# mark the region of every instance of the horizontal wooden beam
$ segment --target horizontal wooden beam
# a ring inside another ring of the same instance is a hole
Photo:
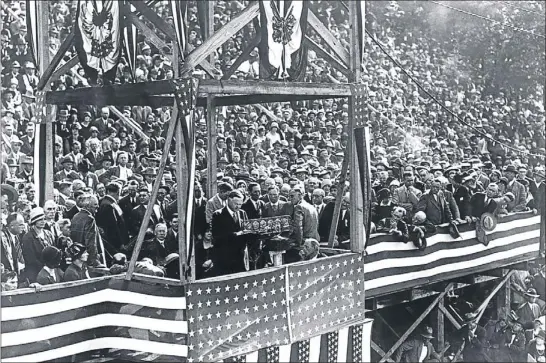
[[[332,33],[318,18],[312,11],[308,11],[308,23],[319,35],[332,50],[341,60],[345,65],[347,67],[349,67],[350,61],[350,54],[343,46],[340,42]]]
[[[256,17],[259,15],[259,3],[256,1],[251,3],[241,12],[235,16],[224,26],[213,34],[187,56],[181,70],[180,75],[185,76],[186,75],[229,39],[235,35]]]
[[[253,81],[228,80],[224,81],[218,80],[201,80],[199,86],[200,98],[210,94],[222,96],[240,96],[249,95],[286,96],[287,101],[292,100],[296,97],[303,99],[349,97],[351,92],[350,84],[305,83],[301,82]],[[152,100],[152,96],[169,94],[173,91],[169,80],[158,81],[96,87],[79,88],[74,90],[46,92],[46,102],[52,104],[72,104],[76,105],[95,104],[118,104],[141,105]],[[246,96],[240,98],[243,102]],[[259,103],[257,100],[252,102]],[[277,99],[285,99],[279,97]]]
[[[58,66],[62,59],[73,44],[74,34],[74,30],[72,30],[65,39],[54,56],[44,73],[41,76],[37,88],[39,90],[43,90],[45,86],[49,83],[49,81],[57,66]]]
[[[154,10],[147,6],[145,2],[141,0],[130,0],[129,2],[134,6],[136,10],[152,23],[155,27],[163,32],[168,38],[172,40],[176,40],[176,34],[175,29],[156,13]]]

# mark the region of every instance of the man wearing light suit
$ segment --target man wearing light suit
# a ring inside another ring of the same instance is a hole
[[[233,188],[230,184],[224,182],[218,184],[218,193],[207,201],[205,215],[206,213],[206,222],[210,225],[212,218],[213,213],[218,210],[226,206],[227,204],[228,197]]]
[[[271,186],[268,191],[268,196],[269,202],[266,203],[263,210],[263,217],[273,217],[285,215],[290,215],[291,213],[288,207],[289,203],[279,200],[279,190],[277,186]]]
[[[410,172],[408,173],[404,173],[404,185],[398,188],[394,191],[392,200],[393,204],[398,205],[402,207],[407,211],[406,215],[410,217],[416,209],[419,202],[422,192],[414,186],[414,175]]]

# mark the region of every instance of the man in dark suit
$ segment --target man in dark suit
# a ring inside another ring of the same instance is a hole
[[[106,186],[107,195],[101,200],[96,217],[97,225],[104,230],[105,242],[104,240],[105,247],[112,256],[119,252],[122,246],[129,244],[129,234],[122,210],[117,202],[119,198],[121,186],[116,183],[111,183]]]
[[[138,204],[137,196],[138,182],[133,180],[129,182],[127,186],[128,194],[119,200],[118,204],[122,211],[127,225],[130,225],[130,218],[131,212]]]
[[[203,194],[202,188],[200,184],[196,183],[195,185],[194,194],[195,199],[194,204],[194,218],[193,225],[194,237],[198,239],[198,240],[202,240],[205,232],[207,229],[208,225],[206,221],[206,209],[207,201]]]
[[[438,362],[442,361],[440,355],[435,351],[431,341],[433,338],[433,328],[426,326],[424,332],[420,334],[420,337],[416,337],[408,340],[396,351],[394,359],[395,362],[405,362],[409,363],[420,362]],[[422,357],[424,354],[424,360]]]
[[[474,194],[471,198],[470,204],[471,208],[471,216],[479,219],[485,213],[489,213],[494,214],[497,208],[497,204],[494,199],[497,197],[499,191],[497,183],[490,183],[487,188],[486,193],[481,193],[481,192]]]
[[[131,212],[131,227],[130,231],[132,236],[137,236],[139,232],[141,224],[144,222],[144,218],[148,204],[149,198],[149,193],[147,187],[140,187],[138,194],[138,199],[140,204],[134,208]],[[163,221],[163,217],[160,209],[158,204],[154,204],[152,213],[148,222],[148,227],[153,229],[156,224]]]
[[[104,139],[108,136],[107,131],[109,126],[113,126],[114,122],[110,117],[109,119],[110,113],[110,111],[108,107],[103,107],[101,110],[101,117],[96,119],[95,120],[91,122],[91,126],[93,126],[97,128],[99,132],[99,139]]]
[[[417,206],[417,211],[423,211],[426,213],[427,217],[433,224],[437,225],[450,222],[453,220],[450,208],[441,192],[440,194],[441,182],[435,178],[432,182],[430,191],[422,195]]]
[[[508,165],[504,172],[508,182],[505,193],[511,192],[515,197],[514,201],[509,202],[507,208],[508,212],[520,212],[526,210],[527,196],[527,192],[524,186],[520,182],[516,180],[517,170],[513,165]]]
[[[91,171],[94,171],[100,169],[103,157],[104,157],[103,153],[101,152],[99,148],[100,146],[100,142],[96,139],[91,139],[89,142],[89,146],[90,150],[84,157],[91,163],[92,167]]]
[[[164,265],[166,257],[171,253],[178,253],[178,245],[177,241],[170,240],[166,238],[168,229],[166,223],[158,223],[155,227],[155,236],[153,239],[146,241],[143,245],[142,250],[139,256],[140,259],[148,257],[153,261],[156,266],[160,265]]]
[[[264,218],[268,217],[272,217],[291,214],[288,210],[286,202],[280,200],[279,194],[279,190],[277,186],[271,186],[268,191],[268,198],[269,202],[266,203],[263,208],[263,216]]]
[[[221,209],[214,212],[212,216],[212,235],[214,240],[213,261],[216,275],[224,275],[234,273],[246,271],[245,260],[244,262],[247,237],[247,231],[243,230],[244,223],[248,218],[245,211],[240,209],[243,203],[243,195],[238,190],[230,192],[228,198],[227,205]]]
[[[263,213],[263,209],[265,204],[261,199],[260,201],[261,193],[261,188],[259,183],[251,182],[248,187],[250,198],[243,204],[241,209],[245,211],[249,219],[253,219],[262,218]]]

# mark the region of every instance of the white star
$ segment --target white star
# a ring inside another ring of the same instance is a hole
[[[264,278],[262,281],[262,285],[266,285],[267,284],[267,280]]]
[[[282,299],[281,302],[282,305],[285,305],[286,303],[285,299]]]
[[[215,288],[215,292],[218,293],[220,293],[221,289],[219,286]]]
[[[259,308],[256,304],[253,308],[253,309],[256,313],[259,309]]]
[[[229,298],[225,298],[224,300],[225,304],[229,304],[230,299]]]
[[[282,318],[286,318],[286,316],[287,316],[285,312],[282,313]]]
[[[253,282],[253,287],[257,287],[258,283],[256,280]]]
[[[275,301],[273,301],[271,305],[273,306],[271,307],[277,307],[277,302]]]
[[[265,290],[261,292],[261,296],[264,297],[268,296],[267,295],[267,293]]]
[[[250,308],[246,307],[243,309],[246,315],[247,314],[249,313],[249,309]]]
[[[212,361],[214,358],[214,354],[212,353],[208,355],[210,361]]]
[[[350,260],[351,264],[353,264],[355,260],[354,258],[350,258],[352,259]]]
[[[297,285],[298,289],[301,289],[302,285],[301,283],[297,283],[299,284]]]
[[[195,332],[194,331],[190,331],[189,334],[190,337],[194,337]]]
[[[253,299],[257,299],[258,295],[257,293],[253,293],[252,296]]]
[[[300,294],[297,298],[298,302],[301,302],[302,298],[302,297]]]
[[[188,304],[188,308],[189,310],[193,309],[193,304],[189,303],[191,304]]]
[[[239,301],[239,297],[238,296],[234,296],[233,299],[233,300],[235,303]]]
[[[212,329],[213,331],[212,327],[209,327],[208,326],[207,331],[209,334],[212,333]]]
[[[187,293],[188,296],[192,296],[192,290],[188,290]]]
[[[328,281],[332,281],[333,280],[333,276],[331,274],[328,279],[330,280]]]
[[[310,271],[308,267],[305,271],[305,274],[308,275],[309,275]]]
[[[345,311],[347,307],[345,306],[347,305],[342,305],[342,311]]]
[[[284,274],[280,274],[282,275],[279,275],[279,279],[282,280],[284,280]]]
[[[190,317],[189,320],[190,323],[193,323],[194,322],[194,318],[192,317]]]
[[[279,315],[275,314],[272,316],[275,321],[277,320],[278,316]]]
[[[196,291],[198,295],[201,295],[202,291],[200,288],[198,289],[196,290],[198,291]]]
[[[301,277],[302,276],[302,272],[300,271],[298,271],[297,274],[298,277]]]
[[[319,332],[320,329],[318,325],[316,326],[315,326],[314,330],[315,328],[315,332]]]
[[[301,306],[297,309],[298,314],[301,314],[303,310]]]
[[[285,289],[283,285],[280,289],[281,293],[284,293],[285,291]]]
[[[347,266],[348,263],[346,259],[343,263],[344,266]]]
[[[198,343],[199,348],[202,349],[204,347],[204,343],[203,342],[199,342],[201,343]]]
[[[319,300],[321,301],[319,302],[320,306],[323,306],[324,304],[323,300]]]
[[[305,308],[306,311],[309,311],[310,310],[310,306],[306,305]]]
[[[330,308],[328,311],[328,315],[331,315],[332,314],[332,310]]]
[[[210,294],[212,290],[211,289],[209,286],[206,290],[206,293],[209,294]]]
[[[360,266],[358,269],[357,267],[357,273],[360,273],[362,269]]]
[[[289,288],[289,290],[294,290],[294,285],[290,285]]]
[[[337,307],[334,309],[335,313],[339,313],[339,308]]]
[[[323,310],[320,315],[321,315],[321,318],[324,318],[325,316],[325,314]]]
[[[221,318],[221,313],[219,311],[215,314],[216,318],[220,319],[218,318]]]
[[[275,333],[278,333],[278,329],[276,325],[273,329],[274,334]]]
[[[241,328],[242,325],[241,322],[237,321],[236,326],[237,328]]]
[[[227,318],[228,317],[229,317],[231,313],[230,310],[226,310],[225,314]]]
[[[292,278],[294,277],[294,274],[291,270],[289,273],[289,277]]]
[[[329,269],[331,270],[333,267],[334,266],[330,263],[328,266]]]
[[[248,295],[245,294],[243,297],[243,300],[246,301],[248,300]]]
[[[267,310],[268,306],[268,304],[264,303],[262,306],[264,310]]]
[[[334,285],[334,290],[337,290],[338,289],[338,285],[336,285],[338,284]]]
[[[250,339],[251,337],[250,331],[249,333],[248,331],[246,335],[247,339]]]
[[[239,309],[235,309],[234,311],[235,315],[239,315],[240,311]]]
[[[361,280],[359,279],[357,279],[356,282],[356,284],[360,284]]]
[[[246,326],[248,326],[252,325],[252,322],[251,321],[247,319],[245,323],[246,323]]]
[[[240,286],[241,285],[237,284],[235,286],[234,284],[234,289],[237,290],[238,290]]]
[[[210,313],[207,314],[207,318],[209,321],[212,317],[212,314]]]
[[[269,292],[273,295],[277,292],[275,291],[277,290],[273,289]]]
[[[217,306],[220,305],[220,300],[218,299],[216,299],[215,303]]]
[[[225,287],[225,292],[229,292],[230,291],[230,287],[231,286],[227,285]]]
[[[243,284],[243,288],[247,289],[249,285],[248,282],[246,282]]]
[[[217,325],[216,327],[217,331],[221,331],[222,330],[222,326],[221,325]]]
[[[261,333],[260,333],[258,329],[255,333],[256,337],[258,337],[259,338]]]
[[[206,302],[207,307],[210,307],[211,306],[211,302],[212,301],[208,300]]]
[[[199,329],[198,330],[198,334],[201,335],[203,334],[203,329],[201,328]]]
[[[271,283],[274,283],[276,281],[276,277],[274,275],[271,279]]]

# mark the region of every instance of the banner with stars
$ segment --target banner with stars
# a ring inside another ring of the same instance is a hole
[[[188,347],[188,361],[217,361],[234,356],[241,355],[274,345],[288,344],[290,340],[288,329],[288,314],[286,296],[285,268],[257,271],[253,274],[247,274],[221,279],[212,279],[192,283],[187,290],[189,334],[190,343]]]

